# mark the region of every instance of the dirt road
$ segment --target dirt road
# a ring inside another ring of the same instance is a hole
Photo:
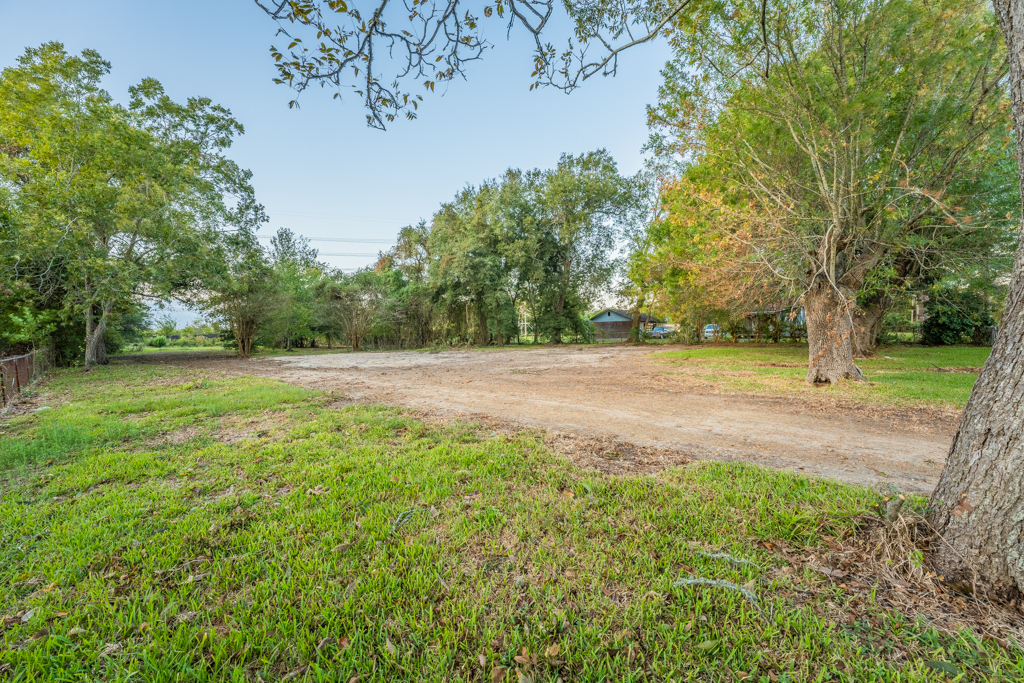
[[[667,466],[689,458],[740,460],[878,487],[891,483],[906,491],[929,492],[935,484],[956,426],[954,417],[921,409],[897,410],[868,406],[838,406],[799,399],[717,394],[685,383],[679,376],[662,374],[664,363],[651,357],[650,349],[627,347],[558,347],[430,352],[391,352],[287,356],[232,363],[234,369],[324,389],[332,389],[355,400],[402,405],[430,414],[485,417],[541,428],[570,437],[606,438],[657,450],[658,458],[648,458],[633,470]]]

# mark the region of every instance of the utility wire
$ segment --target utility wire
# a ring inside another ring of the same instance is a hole
[[[350,238],[305,238],[309,241],[318,242],[335,242],[377,244],[394,244],[395,240],[372,239]],[[259,239],[271,239],[274,235],[260,235]]]

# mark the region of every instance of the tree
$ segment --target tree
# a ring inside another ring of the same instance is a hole
[[[275,337],[275,343],[279,343],[290,351],[293,346],[313,337],[312,328],[317,327],[316,295],[317,283],[323,277],[324,267],[317,262],[317,251],[309,246],[309,240],[281,227],[271,240],[270,259],[274,270],[277,287],[273,322],[267,332]]]
[[[555,0],[498,0],[473,10],[462,0],[412,0],[397,4],[379,0],[361,8],[344,0],[253,0],[279,27],[278,34],[289,40],[287,47],[269,49],[278,69],[277,83],[287,84],[299,94],[311,86],[334,89],[336,99],[349,87],[364,103],[368,125],[381,129],[401,115],[413,120],[424,97],[411,92],[411,81],[420,81],[426,92],[465,74],[466,65],[482,58],[488,47],[478,13],[501,21],[508,15],[507,31],[518,25],[534,38],[532,88],[544,85],[570,92],[594,75],[615,75],[621,52],[661,36],[673,36],[691,0],[629,0],[563,4],[574,27],[574,36],[562,52],[541,38],[555,9]]]
[[[620,228],[633,220],[638,206],[637,189],[633,182],[620,176],[614,161],[604,149],[579,156],[563,155],[557,167],[544,175],[539,197],[543,218],[551,235],[554,263],[554,281],[545,294],[550,300],[546,315],[542,317],[542,324],[549,332],[553,342],[560,343],[563,330],[587,310],[599,291],[608,285],[617,265],[611,257]]]
[[[675,221],[688,224],[687,234],[709,230],[708,250],[691,261],[706,281],[719,281],[723,299],[741,283],[764,290],[757,298],[782,301],[801,296],[806,313],[809,348],[808,382],[864,379],[853,359],[857,297],[868,287],[887,295],[884,285],[901,286],[924,273],[952,273],[977,259],[998,256],[1012,236],[1016,197],[1004,173],[1011,162],[1004,90],[1007,67],[993,17],[973,0],[949,0],[925,5],[904,1],[832,0],[823,4],[776,3],[770,10],[758,2],[731,6],[729,19],[695,26],[683,61],[668,68],[659,106],[651,111],[652,123],[671,134],[654,144],[659,150],[685,154],[685,176],[673,191],[683,195]],[[767,36],[770,51],[749,38],[753,31]],[[861,300],[883,310],[881,296]]]
[[[224,236],[222,256],[217,260],[222,266],[216,274],[205,281],[202,290],[192,303],[202,308],[210,318],[223,324],[230,330],[240,356],[247,357],[252,353],[258,335],[270,324],[277,302],[277,284],[274,271],[253,234],[246,229]]]
[[[84,320],[85,365],[105,362],[105,332],[115,313],[137,307],[142,297],[161,298],[194,286],[211,262],[221,229],[256,225],[262,218],[262,209],[254,200],[248,174],[222,155],[241,128],[227,111],[200,97],[179,105],[166,97],[159,83],[149,78],[130,89],[130,107],[117,106],[99,84],[111,66],[89,49],[77,57],[67,55],[59,43],[26,50],[17,67],[4,70],[0,82],[0,182],[8,187],[17,217],[13,231],[14,263],[3,275],[9,280],[27,283],[38,299],[57,305],[64,319],[80,316]]]
[[[339,286],[330,291],[330,299],[334,314],[339,322],[340,328],[350,343],[353,352],[361,351],[363,342],[375,324],[379,323],[385,308],[385,289],[376,272],[364,269],[349,276],[340,275]]]

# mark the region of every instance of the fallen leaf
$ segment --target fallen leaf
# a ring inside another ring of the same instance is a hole
[[[385,645],[387,652],[393,656],[397,656],[397,649],[390,639],[387,639]]]
[[[322,650],[325,645],[329,643],[331,639],[329,637],[325,637],[317,644],[316,649],[318,651]]]
[[[492,669],[490,675],[490,679],[491,683],[499,683],[505,679],[508,670],[504,667],[499,666]]]
[[[85,629],[76,627],[71,629],[67,632],[68,637],[74,638],[86,633]]]
[[[560,650],[560,646],[556,643],[549,647],[545,651],[545,656],[549,658],[555,657],[559,654]]]
[[[433,506],[432,505],[429,509],[429,513],[432,519],[436,519],[439,515],[440,514],[438,510]]]
[[[350,543],[343,543],[345,544],[340,544],[336,546],[332,549],[332,553],[343,553],[347,552],[350,548],[352,544]]]
[[[309,669],[308,665],[305,665],[287,674],[280,679],[283,681],[291,680],[296,678],[304,673]]]
[[[636,653],[632,643],[629,645],[627,659],[628,657],[628,664],[632,665],[636,658]]]
[[[530,658],[519,655],[518,655],[513,658],[517,663],[523,664],[527,664],[529,663],[529,659]]]
[[[778,677],[773,670],[769,669],[767,673],[771,682],[772,683],[777,683],[779,679],[778,678]]]
[[[342,637],[338,639],[338,647],[341,649],[346,649],[350,646],[351,642],[348,637]]]
[[[51,584],[41,590],[45,593],[48,593],[53,591],[53,590],[57,588],[57,584],[55,583],[51,583]]]
[[[31,620],[31,619],[35,614],[35,610],[31,609],[24,613],[21,617],[22,623],[26,623]]]
[[[750,678],[750,674],[746,672],[742,671],[736,671],[735,674],[737,678],[742,681],[747,679]]]
[[[563,492],[563,496],[570,498],[574,497],[575,496],[574,492],[570,490],[567,490]]]
[[[487,659],[484,654],[479,654],[478,656],[478,660],[481,666],[481,667],[485,667],[487,663]]]
[[[687,632],[691,631],[693,626],[693,622],[688,622],[684,627],[684,631]]]
[[[67,616],[71,613],[65,611],[61,611],[54,614],[53,618],[62,618]]]
[[[721,641],[719,640],[708,640],[710,641],[705,641],[695,646],[699,650],[703,652],[709,652],[713,650],[718,647]]]
[[[522,672],[517,669],[516,671],[518,678],[518,683],[533,683],[534,680],[533,677]]]
[[[952,676],[956,676],[960,674],[960,672],[958,668],[948,663],[939,661],[924,660],[924,665],[935,670],[944,672]]]

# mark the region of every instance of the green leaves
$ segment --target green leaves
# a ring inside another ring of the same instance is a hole
[[[251,174],[222,155],[243,128],[225,109],[202,97],[182,103],[173,102],[156,79],[147,78],[131,88],[128,108],[115,104],[98,82],[111,68],[96,52],[86,51],[80,56],[68,55],[59,43],[28,49],[17,65],[0,75],[0,149],[24,151],[0,156],[0,185],[11,187],[12,221],[0,223],[3,241],[14,247],[4,252],[22,254],[17,278],[31,287],[34,306],[59,310],[65,321],[83,317],[101,343],[106,321],[136,306],[141,296],[193,295],[199,283],[216,269],[221,229],[251,229],[266,219],[249,183]],[[8,285],[15,271],[2,268]]]

